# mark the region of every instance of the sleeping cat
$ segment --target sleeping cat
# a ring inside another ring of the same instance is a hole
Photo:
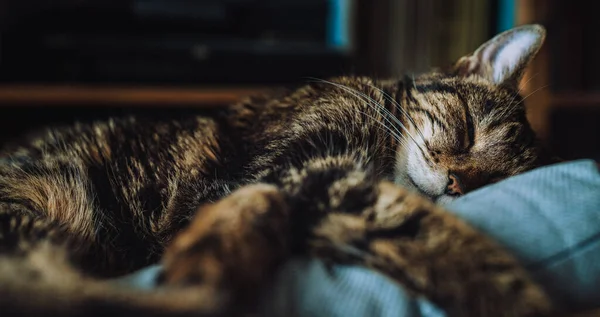
[[[282,262],[291,256],[317,256],[329,262],[365,265],[386,274],[415,295],[424,295],[453,316],[536,316],[550,312],[550,302],[514,259],[499,246],[443,210],[440,205],[483,186],[545,164],[545,158],[528,123],[518,85],[526,67],[542,45],[546,32],[540,25],[521,26],[498,35],[445,71],[433,71],[416,77],[384,80],[356,77],[315,80],[298,89],[249,98],[234,105],[193,117],[161,120],[129,117],[47,130],[43,136],[4,154],[0,169],[0,310],[31,315],[84,315],[111,314],[178,315],[192,312],[228,316],[250,311],[256,294]],[[159,281],[169,292],[141,294],[111,289],[96,278],[120,275],[158,261],[165,265]],[[27,302],[34,295],[36,303]]]

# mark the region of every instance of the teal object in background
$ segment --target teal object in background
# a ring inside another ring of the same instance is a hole
[[[497,33],[499,33],[510,29],[514,27],[516,23],[516,0],[498,0],[498,8]]]
[[[349,25],[351,0],[329,0],[330,6],[327,29],[327,42],[330,47],[344,51],[350,49],[350,29]]]

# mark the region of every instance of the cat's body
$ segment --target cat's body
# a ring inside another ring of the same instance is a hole
[[[289,254],[314,254],[330,260],[368,265],[393,277],[413,292],[425,294],[453,314],[477,315],[486,312],[501,315],[534,315],[548,311],[548,301],[516,263],[497,246],[422,198],[393,186],[392,181],[441,203],[494,181],[540,166],[544,162],[528,124],[516,84],[524,68],[540,47],[544,29],[534,26],[503,34],[470,56],[460,60],[450,73],[432,73],[412,79],[378,81],[367,78],[338,78],[329,82],[317,81],[301,88],[252,99],[196,117],[159,120],[124,118],[51,130],[41,137],[6,154],[0,167],[0,251],[12,261],[45,248],[67,250],[68,258],[85,272],[108,276],[121,274],[160,260],[166,247],[164,282],[168,285],[193,285],[213,293],[222,291],[243,302]],[[454,269],[460,272],[461,281],[435,284]],[[464,264],[463,252],[481,252],[481,258]],[[467,241],[463,250],[440,251],[461,240]],[[489,276],[482,277],[478,263],[489,263]],[[515,41],[515,53],[501,55]],[[430,266],[432,276],[422,276],[424,266]],[[406,239],[422,244],[420,249],[407,243]],[[469,296],[479,296],[471,307]],[[495,272],[489,258],[499,265]]]

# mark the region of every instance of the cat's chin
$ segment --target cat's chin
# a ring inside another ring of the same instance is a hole
[[[409,183],[396,183],[399,185],[428,198],[435,203],[439,205],[444,206],[448,205],[452,202],[457,199],[457,197],[448,195],[441,195],[435,196],[429,195],[425,192],[423,191],[417,186],[413,184]]]
[[[397,177],[393,180],[396,184],[421,195],[428,198],[434,202],[437,203],[437,201],[441,196],[433,196],[428,194],[424,191],[417,185],[415,183],[410,177]],[[442,196],[446,196],[447,195],[442,195]]]
[[[397,173],[394,178],[394,182],[398,185],[428,198],[436,203],[441,199],[441,200],[446,202],[447,198],[442,198],[442,197],[447,196],[450,202],[454,198],[446,195],[432,195],[421,188],[413,179],[409,173],[405,172],[403,173]]]

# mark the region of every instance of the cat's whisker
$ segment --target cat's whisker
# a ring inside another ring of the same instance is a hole
[[[521,95],[520,89],[518,89],[518,91],[514,93],[511,94],[511,99],[510,99],[508,107],[510,108],[514,105],[515,101],[517,101],[519,96]]]
[[[417,132],[421,136],[422,140],[426,140],[421,130],[416,123],[410,114],[393,98],[383,90],[373,85],[368,85],[371,87],[378,90],[379,91],[383,94],[384,98],[391,102],[397,110],[401,112],[411,123]],[[396,117],[395,119],[399,121]]]
[[[550,85],[546,84],[548,85],[545,85],[536,89],[532,92],[525,96],[522,100],[522,102],[525,102],[525,100],[534,94],[548,87]]]
[[[530,77],[527,81],[521,84],[521,86],[526,86],[529,82],[540,74],[540,72],[538,72],[536,73],[531,76]],[[522,88],[519,88],[519,93],[523,93]]]
[[[513,95],[509,105],[509,107],[512,107],[519,96],[523,93],[523,88],[521,87],[524,87],[533,79],[538,75],[539,75],[539,72],[533,74],[526,82],[522,83],[518,89],[518,91],[514,94]]]
[[[389,125],[387,125],[382,122],[374,116],[366,112],[358,110],[358,112],[367,117],[371,119],[381,126],[375,126],[380,129],[387,134],[389,134],[394,140],[400,144],[406,144],[402,138],[399,130],[388,120]],[[360,98],[364,100],[364,98],[369,98],[363,94],[363,96],[357,95],[358,92],[347,87],[343,85],[316,78],[310,78],[316,81],[325,83],[330,84],[345,90],[355,96]],[[375,101],[371,99],[372,102],[376,103]],[[369,102],[368,100],[365,101]],[[394,130],[391,129],[394,128]]]
[[[361,92],[346,86],[339,84],[327,81],[322,79],[314,78],[315,80],[335,86],[344,90],[348,92],[356,97],[362,97],[363,100],[367,101],[368,105],[375,108],[375,110],[380,110],[385,113],[384,119],[388,124],[392,125],[400,136],[400,131],[396,127],[391,120],[386,117],[390,116],[398,121],[399,127],[403,129],[404,131],[414,143],[420,151],[424,154],[425,152],[418,142],[406,127],[386,109],[380,104],[365,94]]]
[[[509,106],[512,107],[518,99],[519,95],[520,97],[522,93],[523,92],[521,88],[519,88],[518,92],[514,94],[510,103]],[[524,97],[525,98],[522,98],[520,102],[523,102],[528,98],[539,91],[543,89],[548,87],[550,85],[545,85],[543,86],[538,88]],[[523,84],[524,85],[525,85],[531,81],[538,73],[536,73]]]
[[[377,111],[378,108],[384,108],[374,100],[371,98],[360,92],[340,84],[335,83],[320,79],[316,78],[315,79],[315,80],[338,87],[348,92],[354,96],[362,99],[368,103],[371,106],[375,105]],[[401,131],[397,129],[397,128],[389,119],[384,116],[384,121],[385,119],[388,124],[396,130],[397,134],[397,135],[401,135]],[[378,121],[375,117],[370,117],[373,119],[377,121]],[[386,125],[386,128],[390,129],[390,127]],[[406,128],[402,126],[405,130]]]
[[[404,140],[397,133],[390,129],[390,127],[381,122],[374,117],[365,112],[361,111],[358,112],[372,119],[376,122],[380,124],[382,126],[378,126],[376,127],[383,130],[386,132],[390,133],[391,136],[399,143],[403,144]]]
[[[409,137],[414,143],[420,151],[424,153],[423,149],[420,145],[416,140],[416,139],[404,124],[395,117],[390,111],[380,104],[365,94],[358,91],[349,87],[346,87],[351,90],[358,93],[364,97],[372,101],[373,102],[368,104],[376,107],[376,110],[381,111],[386,115],[394,119],[397,124]],[[388,120],[385,115],[384,118],[390,125],[394,125],[389,118]],[[397,128],[395,129],[400,132]]]

